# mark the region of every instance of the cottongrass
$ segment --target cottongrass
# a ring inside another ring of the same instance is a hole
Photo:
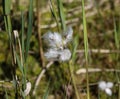
[[[67,61],[71,58],[71,53],[69,49],[67,48],[68,42],[69,44],[72,40],[73,35],[73,31],[72,27],[68,26],[67,30],[61,34],[56,32],[48,32],[43,35],[43,40],[46,45],[47,45],[48,49],[46,53],[44,55],[48,61],[64,61],[62,62]]]
[[[113,83],[111,82],[100,81],[98,84],[99,89],[103,91],[105,91],[106,94],[110,96],[112,95],[112,91],[111,88],[113,87]]]

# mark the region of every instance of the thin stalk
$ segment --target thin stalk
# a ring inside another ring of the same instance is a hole
[[[64,30],[66,30],[65,17],[63,9],[62,0],[57,0],[57,4],[59,16],[60,18],[61,26],[62,30],[66,31]]]
[[[119,41],[118,37],[119,37],[116,25],[115,18],[114,21],[114,33],[115,45],[117,49],[118,51],[119,49]],[[120,81],[118,72],[115,72],[118,83]],[[119,88],[118,95],[119,99],[120,99],[120,86],[119,84]],[[118,62],[119,55],[119,54],[114,55],[117,57],[115,57],[116,59]],[[117,61],[117,63],[116,66],[117,64],[117,69],[119,69],[119,64]]]
[[[25,70],[26,72],[23,60],[23,57],[21,45],[19,37],[18,36],[18,40],[19,50],[20,55],[21,65],[23,70],[21,71],[23,71],[23,75],[21,76],[23,76],[22,81],[23,79],[23,90],[25,90],[26,84],[26,75]]]
[[[30,2],[29,8],[29,12],[28,25],[28,29],[27,33],[26,42],[25,47],[26,45],[25,52],[25,62],[27,58],[30,45],[30,39],[32,34],[32,30],[33,16],[33,0],[29,0]]]
[[[24,61],[25,62],[24,52],[25,53],[24,39],[24,13],[22,11],[21,15],[22,19],[22,24],[21,28],[22,26],[21,31],[21,43],[18,37],[18,41],[19,45],[21,52],[20,50],[21,59],[21,63],[23,67],[23,76],[22,80],[23,86],[23,90],[25,90],[26,86],[26,69]]]
[[[21,14],[22,20],[22,24],[21,28],[22,26],[21,31],[21,46],[22,52],[23,62],[24,64],[24,54],[25,50],[24,43],[24,20],[25,22],[24,17],[23,11]]]
[[[58,31],[61,32],[60,29],[58,17],[57,15],[55,6],[52,0],[50,0],[50,6],[51,12],[53,16],[54,17],[57,24]]]
[[[69,63],[69,68],[70,72],[73,85],[74,86],[75,92],[77,99],[81,99],[79,97],[79,95],[76,85],[73,72],[73,67],[72,69],[73,64],[71,60]]]
[[[86,19],[84,7],[84,0],[82,0],[82,8],[83,20],[83,24],[84,38],[84,45],[85,53],[86,67],[86,73],[87,85],[86,84],[87,88],[87,99],[90,99],[89,84],[89,80],[88,71],[88,44],[87,31]]]

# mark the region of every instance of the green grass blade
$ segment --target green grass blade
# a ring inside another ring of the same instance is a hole
[[[24,21],[25,23],[24,18],[24,13],[22,11],[21,15],[22,19],[22,23],[21,36],[21,43],[22,55],[23,63],[22,63],[23,65],[25,60],[23,59],[25,59],[24,56],[25,49],[24,42]],[[22,70],[24,75],[23,75],[22,80],[23,88],[22,86],[23,91],[26,87],[26,66],[23,66]],[[23,93],[22,96],[24,97]]]
[[[114,19],[114,36],[115,42],[115,46],[119,51],[119,35],[120,37],[119,32],[119,28],[120,26],[118,26],[118,31],[117,28],[115,18]],[[118,83],[119,83],[120,79],[119,78],[119,73],[115,72]],[[117,61],[119,61],[119,54],[116,54],[115,58]],[[119,90],[118,88],[118,96],[120,99],[120,86],[118,86]],[[119,69],[119,62],[118,62],[116,64],[116,69]],[[119,22],[119,24],[120,24],[120,23]]]
[[[43,99],[48,99],[48,97],[50,89],[49,90],[50,81],[49,81],[47,86],[46,91],[43,97]]]
[[[54,17],[57,24],[58,30],[60,33],[60,28],[58,18],[55,8],[54,3],[52,0],[50,0],[50,9],[53,16]]]
[[[23,68],[23,67],[17,54],[16,52],[15,54],[18,65],[19,68],[22,74],[23,75],[24,75]]]
[[[12,0],[4,0],[2,1],[3,5],[3,11],[4,15],[6,15],[10,14],[11,1]]]
[[[88,43],[87,30],[86,19],[84,5],[84,0],[82,0],[82,8],[83,20],[83,24],[84,38],[84,46],[85,52],[86,66],[86,72],[87,86],[87,99],[90,99],[89,84],[89,80],[88,73]]]
[[[8,31],[10,39],[11,41],[12,36],[11,38],[11,33],[12,29],[10,16],[7,16],[7,21],[8,27]]]
[[[60,19],[62,31],[63,29],[65,31],[66,30],[65,17],[64,13],[63,8],[62,0],[57,0],[58,11]]]
[[[2,1],[3,7],[3,11],[5,24],[6,31],[8,32],[10,41],[11,43],[11,32],[12,28],[11,23],[10,14],[11,0],[4,0]]]
[[[7,20],[5,16],[4,16],[5,28],[6,31],[8,31],[7,22]]]
[[[119,42],[117,29],[116,24],[114,19],[114,32],[115,44],[117,48],[118,50],[119,48]]]
[[[73,62],[71,60],[69,63],[69,68],[72,81],[75,92],[76,98],[79,99],[81,98],[78,96],[80,96],[78,91],[77,88],[74,76],[74,71]]]
[[[28,28],[26,41],[26,45],[24,46],[26,46],[25,51],[25,61],[26,61],[28,54],[30,43],[30,38],[32,34],[32,30],[33,16],[33,0],[30,0],[29,11],[29,15],[28,24]]]
[[[74,36],[73,45],[72,54],[72,58],[71,58],[74,64],[76,57],[76,52],[78,45],[79,40],[78,42],[79,35],[78,34],[75,38]]]
[[[21,14],[22,19],[22,23],[21,36],[21,44],[22,52],[23,64],[24,62],[24,54],[25,50],[24,45],[24,20],[25,22],[24,17],[23,11]]]
[[[84,44],[85,54],[85,58],[87,62],[88,60],[88,44],[87,31],[86,18],[84,8],[84,0],[82,0],[82,8],[83,20],[83,25],[84,31],[83,29],[84,33]]]

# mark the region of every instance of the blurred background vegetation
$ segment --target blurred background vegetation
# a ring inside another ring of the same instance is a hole
[[[114,82],[112,83],[118,84],[120,75],[119,72],[120,67],[120,63],[119,59],[120,59],[119,53],[120,53],[119,47],[120,43],[119,44],[120,36],[120,0],[85,0],[85,9],[87,25],[88,36],[89,50],[89,61],[88,68],[92,69],[89,73],[89,77],[90,95],[91,99],[98,99],[98,97],[102,97],[99,99],[108,99],[106,98],[115,99],[119,99],[119,88],[117,84],[112,90],[114,94],[110,97],[105,94],[106,93],[99,92],[97,85],[98,81],[102,80],[109,81]],[[75,96],[74,88],[72,87],[71,78],[68,67],[69,67],[68,62],[62,63],[54,63],[46,72],[39,84],[36,90],[36,96],[33,98],[32,94],[32,91],[34,87],[35,81],[42,69],[42,65],[40,49],[41,42],[39,37],[45,33],[49,31],[59,31],[57,27],[56,21],[51,12],[50,8],[50,4],[49,0],[38,0],[33,0],[33,18],[32,31],[32,35],[30,39],[30,46],[29,53],[26,64],[27,64],[26,71],[27,69],[27,78],[32,84],[32,89],[29,96],[26,97],[29,99],[34,98],[39,99],[63,99],[67,97],[72,99],[76,99]],[[86,75],[85,77],[86,72],[81,72],[85,67],[84,47],[83,28],[82,19],[83,21],[82,13],[82,9],[81,0],[63,0],[62,2],[64,10],[65,18],[65,22],[67,26],[70,25],[73,27],[74,33],[74,38],[70,46],[71,51],[76,43],[78,44],[75,56],[74,63],[72,67],[74,75],[76,86],[81,99],[86,99]],[[9,43],[9,38],[7,33],[5,30],[5,26],[4,17],[3,13],[2,0],[0,2],[0,97],[5,97],[6,93],[10,99],[13,99],[14,97],[13,85],[9,82],[12,81],[12,70],[11,65],[12,67],[11,53]],[[10,16],[12,25],[12,30],[17,30],[20,34],[22,26],[21,13],[22,11],[24,14],[24,33],[27,34],[28,20],[28,14],[29,0],[12,0]],[[16,69],[16,73],[21,80],[22,75],[18,67]],[[56,0],[50,0],[54,2],[54,6],[56,11],[58,11],[57,4]],[[39,11],[40,15],[38,21],[38,15],[37,6],[39,6]],[[43,60],[45,65],[48,63],[47,60]],[[42,44],[43,52],[44,50],[44,44]],[[76,35],[79,37],[75,40]],[[39,2],[39,5],[36,4]],[[40,32],[40,35],[37,33]]]

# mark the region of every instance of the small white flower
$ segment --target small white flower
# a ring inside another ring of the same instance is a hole
[[[26,89],[24,91],[24,95],[27,96],[30,92],[31,88],[31,84],[32,83],[28,82],[26,84]]]
[[[107,93],[110,97],[112,95],[112,91],[111,88],[113,87],[113,83],[111,82],[100,81],[98,84],[98,86],[101,90],[106,92],[106,95]]]

